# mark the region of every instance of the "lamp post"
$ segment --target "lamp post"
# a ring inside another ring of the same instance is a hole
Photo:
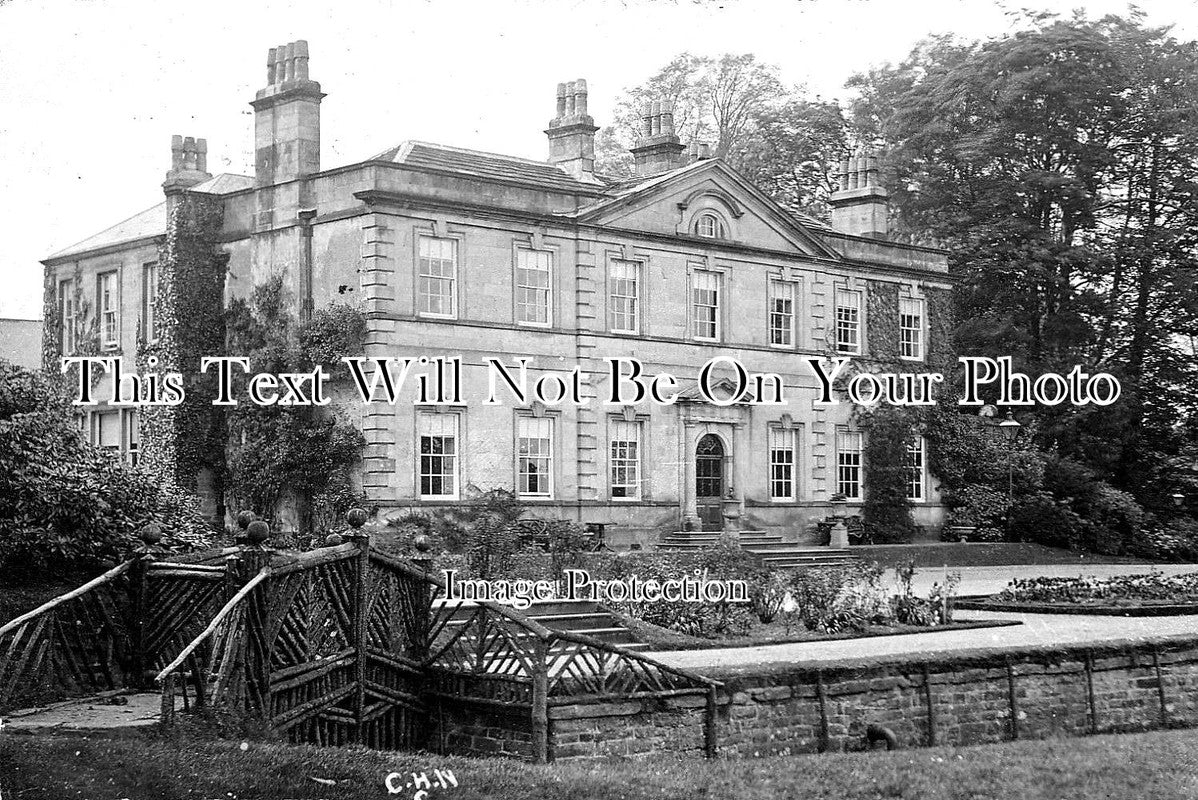
[[[1013,460],[1011,446],[1018,435],[1021,425],[1014,417],[1012,410],[1008,409],[1005,419],[998,424],[999,431],[1003,438],[1008,444],[1007,451],[1008,473],[1008,506],[1006,517],[1007,538],[1010,538],[1010,517],[1013,504]]]

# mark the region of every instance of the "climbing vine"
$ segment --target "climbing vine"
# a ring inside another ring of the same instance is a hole
[[[185,193],[171,199],[166,238],[159,250],[156,306],[158,339],[150,343],[139,337],[137,362],[139,370],[171,371],[183,374],[185,398],[179,406],[142,406],[141,413],[142,457],[145,463],[176,486],[194,492],[197,488],[196,476],[205,468],[211,471],[218,493],[223,474],[223,409],[210,403],[215,396],[215,375],[200,373],[200,358],[224,352],[223,297],[228,256],[217,249],[216,240],[222,222],[223,208],[220,198],[201,194]],[[151,369],[150,358],[157,360]]]
[[[284,502],[294,503],[300,531],[306,533],[364,500],[353,488],[349,470],[360,458],[365,438],[334,406],[261,406],[242,402],[228,414],[226,460],[230,501],[235,510],[248,509],[267,517],[275,517]],[[363,350],[366,329],[364,316],[357,310],[342,304],[318,311],[309,322],[299,323],[289,312],[281,276],[256,286],[250,298],[232,300],[225,314],[229,353],[247,356],[256,371],[307,372],[315,366],[335,363],[343,356],[359,355]],[[244,377],[235,379],[235,391],[241,392]]]

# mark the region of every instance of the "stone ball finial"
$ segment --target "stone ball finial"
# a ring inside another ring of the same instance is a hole
[[[152,546],[158,544],[163,538],[162,528],[158,523],[152,522],[143,527],[140,532],[141,541],[147,546]]]
[[[364,525],[368,518],[367,512],[363,509],[358,507],[350,508],[346,513],[346,521],[353,529],[359,529]]]
[[[248,541],[253,544],[262,544],[270,538],[270,529],[267,523],[262,520],[254,520],[246,527],[246,532]]]
[[[248,510],[244,510],[239,512],[236,518],[236,523],[241,530],[245,531],[248,527],[256,518],[254,513]]]
[[[431,550],[431,543],[427,535],[421,534],[414,538],[414,547],[419,553],[424,554]]]

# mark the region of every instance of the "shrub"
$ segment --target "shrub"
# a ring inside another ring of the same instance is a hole
[[[1067,504],[1059,502],[1047,492],[1037,492],[1017,501],[1011,510],[1010,531],[1015,540],[1035,542],[1053,547],[1077,548],[1087,525],[1078,514],[1070,509]]]
[[[894,409],[878,409],[873,412],[863,424],[867,432],[863,457],[865,494],[862,513],[866,538],[873,543],[900,543],[909,541],[915,529],[907,494],[910,477],[908,447],[913,435],[912,425],[905,415]]]
[[[201,517],[196,499],[172,488],[161,488],[147,472],[127,465],[84,441],[69,416],[56,410],[19,413],[0,420],[0,563],[42,565],[123,558],[137,543],[136,533],[153,521],[163,526],[163,546],[181,550],[206,547],[213,534]]]
[[[635,552],[608,557],[591,571],[594,577],[618,580],[634,575],[643,580],[677,580],[688,574],[723,580],[737,579],[746,580],[750,587],[750,597],[761,592],[762,583],[769,577],[751,554],[732,544],[721,544],[696,554],[648,553]],[[617,604],[617,610],[648,623],[693,636],[710,638],[715,636],[744,633],[751,627],[754,612],[748,604],[724,602],[712,604],[661,600],[653,602]]]
[[[1009,500],[1006,493],[995,488],[979,484],[964,487],[952,493],[950,499],[952,506],[949,516],[949,525],[970,526],[975,527],[976,531],[972,539],[976,541],[1000,541],[1004,538],[1003,531],[1006,525],[1006,515],[1009,509]]]
[[[1164,523],[1148,520],[1128,544],[1128,552],[1133,555],[1154,560],[1186,562],[1198,562],[1198,520],[1187,517],[1182,517]]]
[[[836,632],[844,630],[859,630],[871,624],[884,624],[890,620],[888,597],[881,584],[883,568],[874,562],[863,562],[843,567],[825,568],[797,571],[790,575],[789,586],[794,605],[792,613],[808,630],[823,632]]]

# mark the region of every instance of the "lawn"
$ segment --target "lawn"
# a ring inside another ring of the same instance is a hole
[[[400,784],[411,781],[411,773],[451,770],[458,786],[431,791],[426,798],[551,800],[667,800],[799,798],[806,800],[877,800],[884,798],[979,800],[1132,800],[1192,800],[1198,796],[1198,731],[1172,731],[1143,734],[1010,743],[990,746],[704,762],[655,756],[651,761],[578,762],[536,767],[509,761],[251,743],[244,750],[238,742],[147,739],[133,736],[114,739],[71,736],[40,738],[0,734],[0,794],[7,800],[119,800],[161,800],[213,798],[256,800],[414,797],[414,788],[389,795],[383,781],[392,772],[403,774]]]

